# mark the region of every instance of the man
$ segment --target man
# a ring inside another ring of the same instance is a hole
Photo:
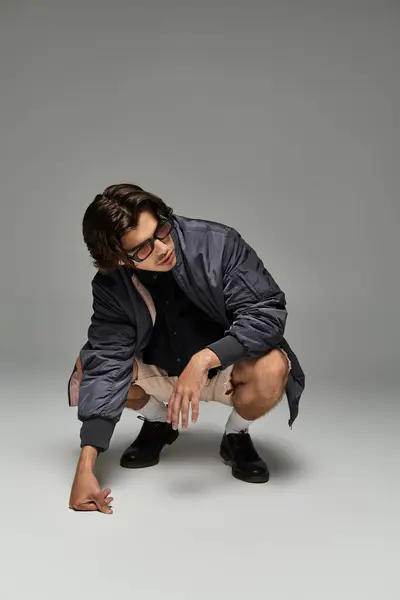
[[[125,407],[138,411],[144,421],[138,437],[123,453],[119,464],[127,468],[141,468],[158,464],[162,448],[177,441],[179,425],[184,429],[199,419],[199,401],[216,401],[231,406],[231,411],[221,440],[220,455],[237,479],[253,483],[263,483],[269,480],[268,467],[255,450],[249,431],[250,424],[272,410],[286,391],[290,414],[290,427],[297,416],[299,401],[305,385],[304,373],[294,353],[283,336],[287,316],[285,296],[256,253],[232,227],[218,223],[175,215],[162,199],[136,185],[122,184],[109,187],[88,206],[83,219],[83,236],[97,272],[92,281],[93,313],[86,343],[81,349],[69,382],[69,403],[78,406],[78,417],[81,422],[81,452],[70,496],[70,508],[77,510],[97,510],[111,514],[110,489],[101,490],[94,474],[96,456],[108,449],[111,437]]]

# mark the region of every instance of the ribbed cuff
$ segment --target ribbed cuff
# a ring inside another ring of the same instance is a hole
[[[84,446],[92,446],[97,448],[100,453],[108,450],[111,438],[113,434],[115,426],[113,422],[98,416],[97,418],[93,418],[83,422],[80,432],[81,448]]]
[[[211,350],[219,357],[223,369],[233,364],[246,357],[246,349],[236,338],[231,335],[228,335],[223,338],[207,346]]]

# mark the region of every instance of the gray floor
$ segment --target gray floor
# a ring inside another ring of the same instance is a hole
[[[78,453],[78,428],[74,410],[68,408],[59,382],[49,382],[43,387],[38,378],[21,382],[9,374],[2,377],[2,393],[9,399],[0,421],[3,485],[1,520],[2,560],[2,597],[6,600],[25,598],[116,599],[128,597],[177,599],[213,597],[338,600],[374,599],[397,600],[400,596],[396,570],[399,554],[399,524],[398,441],[399,407],[394,393],[375,390],[308,390],[302,405],[302,412],[292,431],[286,426],[287,412],[285,401],[270,416],[253,426],[253,437],[259,449],[269,462],[272,477],[268,484],[255,486],[236,481],[218,458],[218,447],[227,409],[218,405],[203,405],[199,424],[180,436],[179,442],[165,451],[161,465],[150,469],[132,472],[118,467],[118,456],[135,435],[141,424],[132,412],[126,412],[114,436],[112,446],[98,465],[102,485],[112,487],[115,513],[111,516],[71,512],[66,505]]]
[[[101,2],[92,0],[0,2],[0,74],[1,88],[0,349],[0,378],[0,451],[2,482],[0,521],[0,600],[191,600],[204,599],[399,600],[399,393],[397,388],[399,356],[399,108],[400,3],[393,0],[209,2],[170,0]],[[227,413],[222,406],[202,406],[200,423],[182,436],[155,468],[135,473],[118,467],[119,456],[141,426],[133,413],[124,414],[109,451],[98,464],[102,485],[113,488],[115,515],[78,514],[68,510],[68,498],[79,450],[79,423],[66,401],[66,373],[57,381],[55,371],[70,367],[86,337],[92,305],[90,282],[93,273],[79,228],[85,207],[105,186],[124,181],[136,183],[163,197],[178,214],[221,221],[238,228],[263,259],[287,295],[290,318],[287,337],[305,370],[308,384],[299,418],[291,432],[287,426],[288,411],[284,404],[252,428],[254,440],[271,467],[271,482],[256,487],[234,480],[217,455]]]

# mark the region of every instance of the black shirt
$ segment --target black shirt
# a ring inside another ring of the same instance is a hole
[[[171,376],[179,376],[195,353],[224,337],[225,327],[213,320],[190,300],[179,287],[171,271],[167,272],[153,272],[136,270],[135,274],[152,296],[157,313],[155,323],[149,343],[143,351],[143,361],[147,364],[152,364],[164,370]],[[208,377],[214,376],[218,369],[211,369]]]

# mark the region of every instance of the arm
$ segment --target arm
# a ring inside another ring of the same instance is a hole
[[[285,296],[254,250],[247,244],[236,230],[232,229],[227,237],[223,255],[223,281],[225,304],[228,313],[232,315],[232,325],[223,338],[207,347],[218,356],[223,367],[227,367],[243,358],[253,358],[260,357],[279,345],[283,337],[287,316]]]
[[[132,382],[133,363],[136,347],[136,330],[114,296],[102,285],[95,278],[93,282],[93,313],[88,333],[88,340],[80,353],[83,373],[79,391],[78,418],[82,422],[81,433],[81,447],[90,446],[97,448],[101,452],[107,450],[116,424],[120,419],[126,400],[127,393]]]
[[[182,416],[182,428],[188,427],[189,407],[191,404],[192,421],[196,422],[198,418],[200,393],[205,384],[209,369],[220,366],[225,368],[244,358],[259,357],[278,345],[282,339],[287,314],[285,306],[285,296],[254,251],[241,237],[238,232],[232,229],[225,240],[222,269],[224,295],[226,310],[232,317],[232,324],[224,337],[193,356],[189,363],[179,378],[168,404],[167,419],[174,428],[178,428],[180,412]]]
[[[112,513],[109,505],[112,500],[109,489],[101,490],[94,473],[95,462],[99,453],[107,450],[116,424],[120,418],[132,380],[133,363],[136,346],[136,331],[112,294],[94,279],[93,283],[93,314],[88,333],[88,340],[80,354],[82,365],[82,378],[79,392],[78,417],[82,423],[81,432],[81,451],[71,492],[69,506],[76,510],[98,510],[104,513]]]

